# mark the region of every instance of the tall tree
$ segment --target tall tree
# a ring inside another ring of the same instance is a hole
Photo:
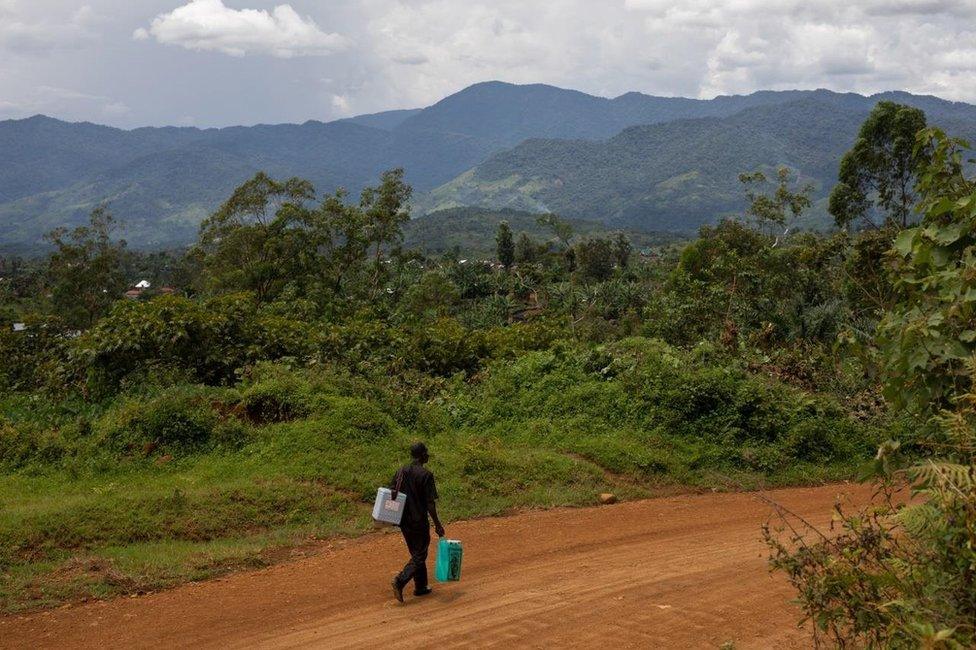
[[[570,249],[570,241],[575,233],[572,225],[555,214],[549,214],[540,215],[537,219],[538,224],[548,227],[556,237],[565,251]]]
[[[300,256],[302,270],[310,291],[317,296],[319,302],[335,299],[344,299],[349,295],[351,286],[362,288],[366,283],[366,261],[369,254],[370,240],[367,219],[361,207],[346,202],[347,193],[341,189],[326,198],[314,210],[306,210],[301,213],[300,232],[304,239],[296,248]],[[358,278],[359,282],[353,283],[352,278]]]
[[[886,224],[902,228],[907,227],[916,201],[915,188],[918,172],[928,159],[928,150],[915,148],[916,136],[927,125],[923,110],[891,102],[885,101],[877,104],[863,124],[854,145],[841,159],[839,174],[839,182],[831,192],[828,209],[838,227],[847,228],[859,221],[870,224],[872,207],[876,206],[883,214]]]
[[[608,279],[612,276],[615,257],[614,243],[609,239],[600,237],[590,237],[578,243],[575,248],[580,269],[586,278],[598,281],[603,281]]]
[[[632,245],[626,235],[622,233],[618,233],[613,241],[615,259],[617,266],[623,269],[628,266],[632,250]]]
[[[366,218],[365,234],[368,244],[372,247],[374,260],[373,289],[376,290],[381,275],[380,270],[381,257],[384,245],[396,243],[402,239],[402,225],[410,220],[409,201],[413,188],[404,182],[404,169],[398,168],[382,173],[380,186],[364,188],[361,195],[360,207]]]
[[[314,197],[314,189],[309,181],[295,177],[282,181],[274,180],[262,171],[235,190],[231,197],[211,216],[201,223],[199,243],[203,253],[203,267],[211,287],[220,291],[253,291],[259,300],[271,298],[292,279],[288,264],[293,258],[285,248],[287,231],[302,205]]]
[[[539,256],[539,251],[540,247],[531,239],[527,233],[521,232],[515,243],[514,260],[519,263],[531,263],[536,261]]]
[[[504,266],[506,270],[510,268],[515,258],[515,246],[511,229],[507,221],[503,221],[499,224],[496,236],[496,252],[499,262]]]
[[[122,268],[126,245],[124,241],[112,239],[118,224],[105,207],[98,207],[91,213],[88,225],[69,230],[62,227],[52,231],[44,237],[56,247],[48,260],[48,276],[51,287],[52,308],[70,327],[89,328],[98,318],[105,314],[112,302],[119,298],[127,285]]]
[[[780,166],[776,173],[776,186],[771,194],[762,191],[769,181],[762,171],[740,174],[739,179],[746,188],[746,196],[749,203],[746,214],[754,219],[763,231],[772,234],[774,230],[787,228],[787,224],[799,218],[811,205],[812,184],[796,187],[796,175],[787,166]]]

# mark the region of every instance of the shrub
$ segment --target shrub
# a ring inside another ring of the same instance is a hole
[[[68,445],[60,432],[52,429],[37,430],[33,427],[25,425],[17,426],[7,422],[0,421],[0,467],[11,469],[18,469],[32,462],[50,463],[57,462],[68,452]]]
[[[135,371],[160,365],[187,369],[197,381],[209,384],[225,384],[234,380],[236,370],[261,360],[272,360],[288,357],[306,358],[317,348],[315,331],[310,324],[281,316],[260,312],[252,296],[245,294],[233,294],[198,302],[178,296],[162,296],[146,302],[123,301],[116,304],[109,315],[78,339],[71,352],[75,362],[89,368],[89,385],[96,389],[115,390],[123,378]]]
[[[118,451],[148,455],[157,451],[177,454],[191,451],[209,444],[222,419],[211,405],[216,396],[198,388],[179,387],[167,390],[155,397],[130,397],[101,417],[95,424],[94,431],[96,440]]]
[[[403,356],[408,367],[437,375],[446,376],[460,371],[473,372],[479,367],[482,359],[488,356],[488,349],[482,332],[468,330],[452,319],[440,319],[427,326],[418,328],[409,332],[403,344]]]
[[[344,436],[352,440],[365,441],[370,441],[388,437],[396,428],[395,422],[375,404],[365,400],[349,397],[335,397],[328,400],[329,410],[329,419],[333,422],[339,424]]]
[[[51,317],[28,317],[26,321],[26,330],[14,332],[9,326],[0,327],[0,391],[21,391],[50,388],[61,388],[74,381],[74,376],[66,362],[66,351],[74,333],[59,319]]]
[[[307,416],[311,410],[309,406],[309,386],[291,375],[262,381],[242,389],[240,405],[250,421],[260,424],[286,421]]]

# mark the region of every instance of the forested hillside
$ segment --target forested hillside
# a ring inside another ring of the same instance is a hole
[[[565,211],[566,215],[647,230],[671,229],[688,232],[722,212],[737,209],[735,174],[759,165],[790,164],[817,183],[823,196],[836,175],[831,163],[875,101],[886,97],[921,107],[952,132],[972,132],[976,114],[974,106],[900,93],[867,97],[823,91],[765,92],[706,100],[653,97],[632,92],[610,100],[543,85],[518,86],[491,81],[469,87],[425,109],[386,112],[337,121],[214,129],[144,128],[128,131],[90,124],[70,124],[42,116],[0,123],[0,249],[33,248],[52,227],[84,223],[90,210],[105,202],[126,226],[124,237],[138,247],[157,247],[192,242],[199,223],[232,189],[261,169],[280,177],[295,175],[310,179],[320,193],[344,187],[355,194],[386,168],[402,166],[415,190],[415,213],[465,205]]]
[[[613,226],[650,230],[689,231],[743,209],[738,173],[759,169],[769,170],[784,164],[796,172],[802,181],[813,183],[815,200],[825,199],[837,178],[837,160],[852,141],[874,102],[865,98],[818,91],[786,104],[751,107],[728,117],[681,120],[629,128],[606,141],[534,139],[496,155],[431,193],[424,206],[433,209],[470,205],[559,213],[570,217],[600,220]],[[970,138],[976,135],[976,108],[900,95],[906,104],[925,106],[952,133]],[[830,225],[823,201],[799,226],[816,228]]]

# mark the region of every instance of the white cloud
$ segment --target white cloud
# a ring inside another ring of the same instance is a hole
[[[104,114],[114,118],[128,114],[131,110],[125,103],[116,101],[111,101],[104,105],[102,110]]]
[[[521,83],[547,83],[610,97],[633,90],[651,94],[708,97],[766,89],[818,88],[869,93],[895,88],[976,103],[976,0],[328,0],[0,0],[0,54],[8,64],[0,64],[0,117],[38,112],[127,125],[177,123],[190,114],[199,125],[328,119],[358,113],[428,105],[472,83],[493,79]],[[147,46],[158,43],[223,54],[195,57],[192,69],[170,48]],[[92,97],[68,97],[40,86],[83,90]],[[122,101],[130,112],[105,107]]]
[[[83,5],[61,15],[56,11],[38,12],[35,7],[16,0],[2,0],[0,4],[0,49],[21,53],[41,53],[58,49],[74,49],[90,41],[93,35],[90,28],[94,15],[90,5]]]
[[[148,28],[137,28],[133,34],[134,39],[145,40],[153,36],[159,43],[177,45],[191,50],[216,51],[238,57],[248,54],[264,54],[282,58],[331,54],[348,46],[348,40],[339,34],[325,32],[310,18],[301,16],[288,4],[277,5],[271,11],[252,9],[237,10],[225,6],[222,0],[191,0],[184,5],[155,17]]]
[[[92,119],[101,120],[118,118],[129,113],[130,109],[127,105],[110,97],[86,92],[70,88],[43,84],[31,86],[29,91],[21,94],[17,101],[0,101],[0,118],[9,117],[23,117],[39,113],[49,114],[62,112],[67,108],[84,111]]]
[[[351,109],[350,102],[347,96],[343,95],[332,95],[331,102],[332,108],[337,112],[337,116],[346,116],[351,114]]]
[[[871,93],[895,88],[976,102],[976,64],[970,64],[971,43],[976,42],[976,0],[653,0],[601,0],[598,12],[588,0],[359,0],[357,21],[365,27],[356,35],[352,79],[339,74],[331,90],[346,95],[355,110],[369,111],[395,107],[426,105],[469,84],[493,78],[518,83],[543,82],[613,97],[631,89],[653,94],[707,97],[766,89],[817,88]]]

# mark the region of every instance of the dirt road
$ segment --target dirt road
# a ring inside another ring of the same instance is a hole
[[[715,647],[732,640],[737,648],[802,648],[811,645],[807,633],[796,628],[797,612],[788,602],[793,593],[781,578],[769,575],[759,528],[771,509],[752,493],[678,496],[590,509],[565,509],[459,523],[449,526],[448,535],[465,541],[463,581],[435,586],[435,594],[400,605],[394,602],[387,584],[406,556],[398,534],[382,534],[325,546],[310,556],[266,569],[137,598],[124,598],[0,620],[0,646],[16,648],[113,648],[208,647],[232,648],[455,647]],[[869,499],[864,487],[834,486],[775,491],[768,495],[818,524],[827,524],[835,497],[844,492],[860,503]]]

